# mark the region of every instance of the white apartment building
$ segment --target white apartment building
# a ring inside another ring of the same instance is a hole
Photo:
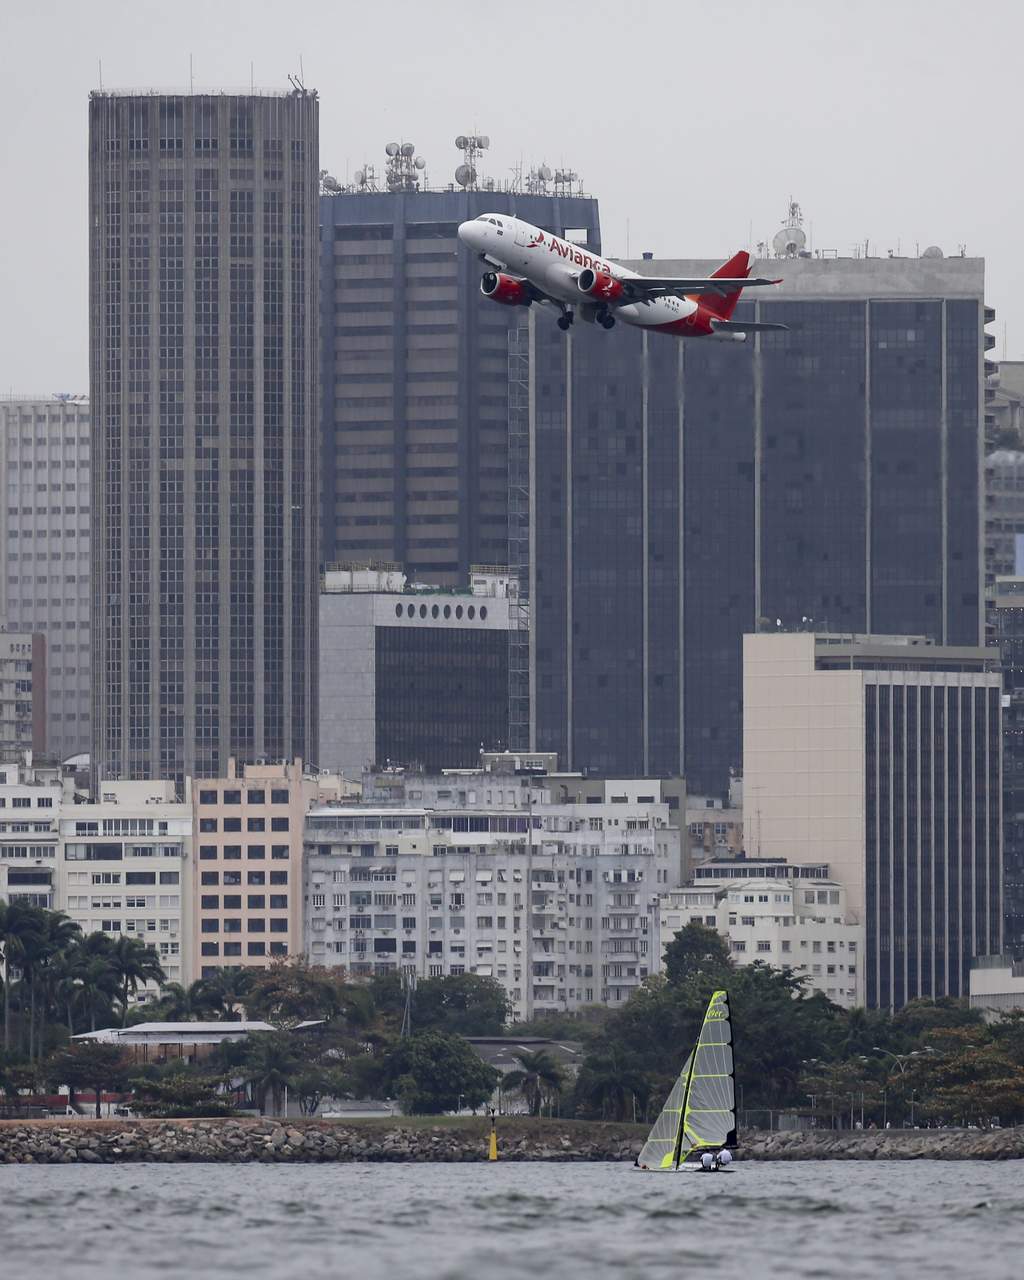
[[[678,930],[693,922],[717,930],[728,942],[733,962],[739,966],[760,962],[778,968],[787,967],[808,980],[808,986],[845,1008],[864,1005],[863,926],[848,912],[844,887],[829,877],[828,865],[794,866],[773,861],[749,867],[741,859],[696,867],[694,881],[688,887],[662,895],[658,906],[661,955]]]
[[[591,1003],[621,1004],[660,966],[654,917],[657,895],[680,881],[679,829],[669,825],[666,804],[618,804],[534,805],[531,811],[484,806],[466,811],[384,806],[325,807],[311,811],[306,822],[304,886],[305,951],[312,963],[343,966],[357,977],[399,971],[422,977],[469,973],[496,978],[505,987],[517,1019],[547,1010],[570,1011]]]
[[[46,751],[62,759],[90,749],[90,410],[87,396],[42,396],[0,400],[0,615],[11,629],[46,636]]]
[[[185,801],[179,798],[171,781],[104,781],[98,803],[65,805],[60,815],[60,854],[55,905],[66,912],[86,933],[100,931],[115,937],[136,937],[156,949],[168,981],[186,984],[193,978],[193,959],[189,953],[192,858],[192,809],[189,784],[185,788]],[[153,983],[139,989],[137,1000],[143,1002],[157,993]]]
[[[0,761],[0,900],[9,901],[19,900],[49,909],[55,906],[59,837],[58,822],[62,798],[72,796],[71,783],[57,766],[33,764],[32,752],[24,752]]]

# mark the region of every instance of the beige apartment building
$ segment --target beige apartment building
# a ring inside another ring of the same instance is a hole
[[[868,1007],[897,1008],[916,997],[967,996],[972,958],[1000,952],[1002,936],[1001,716],[998,651],[981,648],[935,645],[924,637],[775,633],[744,636],[744,810],[747,850],[755,856],[808,864],[824,857],[846,892],[849,918],[864,925],[864,993]]]
[[[194,948],[197,976],[209,976],[219,968],[244,966],[263,967],[275,959],[302,952],[302,858],[305,812],[315,804],[338,802],[343,794],[359,788],[334,776],[305,774],[300,757],[290,763],[243,764],[240,771],[231,758],[226,778],[197,780],[193,783],[196,865],[194,880]]]

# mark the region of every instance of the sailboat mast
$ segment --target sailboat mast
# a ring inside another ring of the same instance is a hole
[[[673,1156],[673,1168],[677,1170],[680,1162],[682,1140],[684,1132],[687,1106],[697,1054],[696,1049],[690,1056],[689,1067],[680,1108],[678,1128]]]

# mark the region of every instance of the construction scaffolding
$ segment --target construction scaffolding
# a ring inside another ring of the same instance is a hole
[[[527,752],[530,748],[530,680],[529,657],[530,613],[530,512],[529,319],[528,315],[508,330],[508,562],[511,581],[509,599],[509,750]]]

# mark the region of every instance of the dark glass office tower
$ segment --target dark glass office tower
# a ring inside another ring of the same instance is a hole
[[[760,273],[784,275],[785,285],[741,306],[737,315],[785,322],[791,330],[745,343],[646,336],[620,325],[611,335],[578,322],[567,340],[542,310],[531,316],[532,650],[533,746],[559,752],[562,766],[622,775],[684,773],[693,792],[722,793],[741,763],[742,633],[777,628],[926,635],[946,644],[977,645],[982,633],[980,506],[984,330],[983,265],[979,260],[922,258],[909,260],[785,260]],[[630,263],[657,274],[704,275],[719,264],[704,262]]]
[[[315,92],[295,91],[275,96],[92,94],[90,100],[90,328],[93,429],[93,770],[97,776],[147,777],[220,776],[230,756],[316,759],[317,510],[313,466],[317,404],[317,242],[318,102]]]
[[[488,211],[512,214],[600,249],[597,201],[585,197],[518,194],[480,190],[414,191],[342,192],[321,197],[321,273],[322,557],[325,563],[383,561],[400,564],[411,578],[445,586],[463,583],[472,564],[506,565],[508,534],[508,329],[522,318],[519,310],[490,302],[478,290],[485,267],[456,239],[458,223]]]

